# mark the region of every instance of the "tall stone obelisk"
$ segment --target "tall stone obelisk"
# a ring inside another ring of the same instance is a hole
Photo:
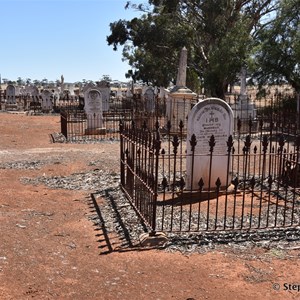
[[[186,87],[186,78],[187,60],[187,51],[186,47],[183,47],[180,54],[179,66],[177,75],[176,86],[179,87]]]
[[[180,128],[179,125],[181,120],[184,126],[183,131],[186,132],[187,118],[188,114],[191,109],[193,105],[197,103],[197,95],[186,87],[186,81],[187,59],[187,50],[184,46],[180,54],[179,66],[177,75],[176,84],[170,92],[166,106],[167,121],[170,121],[171,127],[171,133],[175,134],[179,132]]]

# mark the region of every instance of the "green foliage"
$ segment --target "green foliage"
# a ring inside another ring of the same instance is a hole
[[[282,0],[276,17],[270,24],[260,31],[257,37],[256,58],[256,64],[253,65],[255,79],[261,84],[279,83],[286,82],[292,85],[297,92],[300,93],[300,10],[300,0]]]
[[[200,82],[210,95],[223,98],[228,85],[236,80],[236,75],[244,64],[248,62],[254,46],[253,37],[256,33],[257,28],[261,28],[262,20],[264,16],[276,8],[278,0],[157,0],[148,0],[148,7],[141,5],[134,5],[143,13],[140,18],[135,18],[129,21],[120,20],[110,24],[111,33],[107,38],[108,45],[112,45],[115,50],[119,46],[123,46],[123,58],[129,62],[133,69],[131,73],[136,79],[159,85],[167,85],[170,81],[174,82],[177,75],[177,69],[180,52],[184,45],[188,51],[188,80],[187,84],[189,88],[199,88]]]
[[[290,96],[292,95],[278,95],[274,100],[271,105],[265,106],[258,109],[258,114],[261,115],[269,116],[277,114],[283,114],[287,115],[291,114],[291,117],[297,110],[297,99],[296,95]]]
[[[117,50],[118,43],[119,44],[123,46],[129,37],[127,33],[126,24],[127,22],[124,20],[120,20],[110,24],[111,35],[108,38],[107,36],[107,41],[109,45],[112,44],[114,50]]]

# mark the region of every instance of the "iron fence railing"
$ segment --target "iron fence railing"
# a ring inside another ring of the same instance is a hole
[[[156,130],[145,127],[137,128],[134,122],[130,125],[126,124],[121,126],[121,185],[127,196],[145,222],[147,223],[152,231],[194,231],[243,230],[300,226],[300,176],[299,161],[300,137],[294,129],[290,132],[277,127],[278,122],[260,119],[257,130],[252,130],[251,120],[248,133],[242,132],[238,128],[228,140],[227,156],[222,166],[226,171],[227,175],[226,182],[221,182],[220,178],[212,177],[212,168],[217,168],[215,161],[218,155],[214,153],[214,137],[206,141],[210,146],[210,153],[197,154],[192,150],[193,144],[198,142],[195,138],[188,142],[182,128],[176,135],[171,135],[167,133],[160,134],[160,126],[156,125]],[[208,182],[204,182],[203,178],[196,178],[199,187],[195,190],[189,187],[186,182],[187,175],[196,176],[197,172],[187,170],[188,152],[192,161],[205,156],[209,161]]]
[[[61,111],[60,115],[61,117],[61,132],[65,137],[67,141],[72,142],[78,142],[102,140],[106,140],[119,139],[119,127],[120,121],[124,121],[132,119],[131,112],[127,110],[121,111],[112,111],[104,112],[100,115],[96,114],[87,115],[84,110],[72,109],[73,110],[68,109],[68,110]]]

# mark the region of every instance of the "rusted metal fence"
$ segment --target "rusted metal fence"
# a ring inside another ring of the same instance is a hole
[[[207,172],[211,175],[211,169],[217,156],[214,152],[215,143],[213,135],[208,141],[210,152],[203,154],[195,154],[193,147],[198,142],[195,137],[187,142],[183,124],[179,125],[180,130],[178,134],[172,135],[167,132],[160,132],[161,125],[157,124],[152,128],[136,126],[135,121],[131,124],[125,123],[121,124],[121,185],[126,195],[142,218],[152,231],[179,232],[250,230],[273,228],[295,227],[300,225],[300,169],[299,165],[300,157],[300,139],[299,132],[293,121],[285,123],[284,114],[274,110],[266,116],[262,114],[257,122],[256,130],[253,130],[253,120],[248,120],[248,132],[241,131],[241,122],[237,121],[237,128],[227,141],[227,157],[223,165],[228,175],[225,183],[221,182],[219,178],[215,181],[210,175],[207,183],[201,178],[196,178],[198,183],[198,190],[193,190],[186,185],[187,171],[187,153],[191,153],[191,159],[195,160],[197,156],[208,156],[210,168]],[[298,117],[294,110],[289,120],[293,120]]]
[[[124,121],[132,119],[131,112],[127,110],[121,111],[113,111],[103,112],[101,116],[98,114],[87,115],[84,110],[72,109],[68,109],[66,110],[62,110],[60,114],[61,118],[61,132],[65,137],[67,141],[72,142],[103,140],[119,139],[119,127],[120,121]]]
[[[119,99],[109,99],[109,110],[104,111],[100,114],[88,115],[85,113],[83,99],[77,103],[73,102],[60,103],[59,109],[57,105],[56,110],[60,110],[61,120],[61,133],[66,137],[67,141],[74,142],[93,140],[100,140],[119,139],[119,127],[120,121],[124,122],[128,122],[134,119],[137,127],[144,128],[154,128],[158,121],[164,123],[165,118],[164,111],[164,103],[158,103],[157,98],[155,108],[153,111],[148,111],[144,102],[139,98],[135,94],[133,98]]]

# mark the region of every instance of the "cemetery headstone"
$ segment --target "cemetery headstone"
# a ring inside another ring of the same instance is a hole
[[[128,82],[127,84],[126,95],[127,98],[131,98],[133,96],[132,91],[132,83]]]
[[[109,109],[109,103],[111,91],[110,84],[108,81],[104,80],[103,80],[97,83],[97,89],[101,92],[102,98],[102,110],[104,111],[108,111]]]
[[[48,90],[44,90],[41,95],[42,100],[41,103],[41,108],[43,112],[48,112],[52,110],[53,108],[53,94]]]
[[[102,132],[106,130],[103,127],[103,117],[102,100],[102,96],[101,92],[96,89],[91,89],[87,91],[86,90],[85,104],[84,108],[87,116],[87,125],[86,134],[99,134],[104,133]]]
[[[122,89],[120,88],[118,88],[116,93],[116,97],[119,101],[120,100],[123,98]]]
[[[255,131],[257,126],[256,118],[257,116],[255,103],[248,97],[247,92],[247,80],[246,82],[247,71],[245,67],[242,67],[240,74],[240,94],[239,94],[237,103],[233,105],[234,116],[236,120],[239,119],[241,120],[241,127],[240,129],[242,133],[246,133],[249,132],[249,119],[251,118],[253,122],[253,126],[252,131]]]
[[[14,86],[10,84],[9,84],[6,89],[6,103],[9,104],[16,104],[16,91],[15,86]]]
[[[155,110],[155,95],[154,91],[152,87],[150,87],[145,91],[144,96],[145,108],[147,112],[154,112]]]
[[[96,87],[96,85],[94,83],[90,82],[89,83],[83,86],[82,91],[84,98],[87,98],[87,93],[88,93],[90,89],[95,89]]]
[[[188,116],[187,141],[187,167],[186,190],[199,190],[199,184],[201,177],[204,183],[204,189],[210,188],[213,189],[218,178],[219,178],[223,187],[229,184],[231,180],[228,168],[228,161],[227,142],[229,137],[233,132],[233,112],[229,105],[223,100],[216,98],[209,98],[199,102],[193,107]],[[215,138],[215,145],[213,148],[212,157],[211,155],[209,142],[212,136]],[[195,145],[194,154],[193,154],[190,142],[195,134],[197,144]]]

